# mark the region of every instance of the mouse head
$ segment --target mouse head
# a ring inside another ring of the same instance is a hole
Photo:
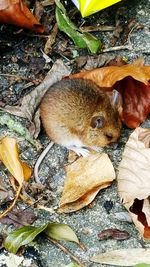
[[[121,129],[121,123],[118,112],[118,108],[120,100],[120,96],[118,92],[114,90],[111,96],[106,95],[106,93],[102,93],[99,97],[94,111],[89,121],[88,126],[86,129],[85,139],[86,145],[91,146],[103,147],[111,143],[115,142],[119,138]]]

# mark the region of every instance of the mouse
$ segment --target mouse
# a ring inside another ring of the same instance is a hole
[[[119,94],[115,89],[111,96],[110,96],[92,81],[83,79],[76,78],[72,79],[68,78],[64,78],[51,86],[44,95],[40,105],[40,114],[43,126],[49,138],[54,142],[76,152],[78,155],[87,156],[90,150],[97,150],[110,144],[116,142],[120,135],[121,129],[121,121],[118,112],[118,104]]]

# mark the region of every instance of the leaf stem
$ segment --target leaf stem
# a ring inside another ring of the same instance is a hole
[[[12,203],[11,204],[4,212],[0,213],[0,219],[7,215],[7,213],[11,211],[15,205],[18,199],[22,188],[22,184],[20,184],[16,193],[16,195]]]
[[[81,267],[87,267],[80,261],[81,260],[76,257],[78,256],[76,256],[68,249],[58,242],[58,241],[51,238],[47,236],[48,239],[55,245],[65,253],[69,255],[69,257]]]

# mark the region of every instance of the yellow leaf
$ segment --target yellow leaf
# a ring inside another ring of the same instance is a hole
[[[7,136],[2,139],[0,143],[0,159],[7,168],[11,174],[12,174],[19,184],[18,188],[16,192],[16,195],[13,201],[9,207],[2,213],[0,213],[0,218],[4,217],[14,206],[16,202],[19,197],[22,187],[23,181],[25,180],[27,181],[30,177],[32,172],[31,168],[24,163],[19,160],[18,146],[15,139]]]
[[[24,179],[24,175],[22,167],[19,160],[18,149],[18,147],[15,139],[10,137],[5,137],[1,140],[0,147],[0,158],[4,165],[8,168],[9,172],[13,175],[20,185],[23,183]]]
[[[65,183],[64,188],[60,202],[60,207],[58,212],[62,213],[63,212],[67,213],[76,211],[86,206],[91,203],[100,190],[104,188],[108,187],[115,178],[115,172],[112,164],[109,158],[105,153],[101,154],[94,152],[87,157],[82,157],[80,158],[70,165],[66,167],[67,174]]]
[[[27,181],[30,179],[32,173],[32,169],[24,162],[20,161],[20,163],[22,167],[24,176],[24,180]]]

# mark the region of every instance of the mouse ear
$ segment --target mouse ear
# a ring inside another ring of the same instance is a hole
[[[110,98],[111,103],[113,107],[117,109],[120,105],[121,100],[121,96],[119,92],[118,91],[114,89],[112,92],[112,94]]]
[[[90,124],[92,128],[98,128],[98,129],[103,127],[105,124],[105,118],[102,116],[94,116],[91,120],[91,124]]]

